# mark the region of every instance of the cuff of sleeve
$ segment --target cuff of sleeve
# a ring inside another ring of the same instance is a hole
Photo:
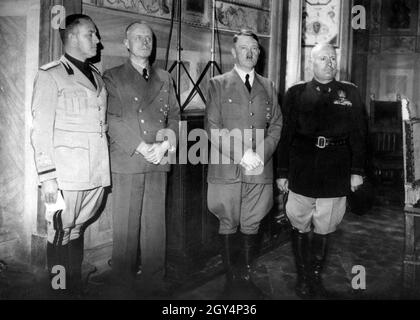
[[[351,168],[351,174],[354,175],[358,175],[363,176],[365,173],[364,169],[360,168]]]
[[[288,178],[288,169],[284,168],[280,168],[277,170],[277,174],[278,178]]]
[[[57,173],[55,168],[52,169],[43,171],[39,173],[38,172],[39,182],[41,182],[42,184],[42,182],[54,179],[58,178],[57,177]]]

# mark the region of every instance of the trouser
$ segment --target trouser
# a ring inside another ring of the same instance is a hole
[[[166,240],[165,215],[166,192],[167,172],[152,172],[143,174],[113,174],[112,206],[113,214],[113,238],[112,269],[123,275],[134,275],[141,263],[142,276],[163,276],[165,264]]]
[[[293,227],[304,233],[310,232],[313,224],[315,234],[325,235],[334,232],[343,219],[346,209],[346,197],[332,198],[312,198],[297,194],[292,191],[289,191],[288,200],[286,206],[286,213]]]
[[[102,203],[104,192],[104,188],[100,187],[91,190],[79,191],[60,191],[65,203],[65,209],[54,212],[46,212],[47,226],[47,260],[48,268],[51,277],[55,275],[54,266],[61,266],[65,268],[66,274],[66,278],[70,283],[65,287],[74,290],[81,290],[81,269],[83,258],[83,233],[89,221],[94,217]]]
[[[242,233],[248,235],[253,235],[258,233],[261,220],[267,215],[273,204],[273,188],[272,184],[252,184],[244,183],[222,184],[214,184],[208,183],[208,209],[220,220],[219,234],[231,234],[236,233],[239,225]]]
[[[82,234],[87,222],[95,216],[101,204],[104,194],[104,187],[100,187],[91,190],[77,191],[72,191],[62,190],[61,192],[66,206],[64,210],[60,210],[52,214],[47,213],[47,236],[48,242],[56,246],[63,246],[69,243],[69,241],[78,239]]]

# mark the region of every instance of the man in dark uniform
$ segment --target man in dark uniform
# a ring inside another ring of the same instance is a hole
[[[112,267],[118,277],[131,278],[140,274],[138,281],[143,284],[143,289],[164,289],[163,278],[164,274],[166,241],[165,212],[167,173],[170,169],[170,164],[165,163],[165,153],[175,154],[179,121],[179,109],[174,91],[172,79],[168,72],[150,65],[149,59],[153,48],[153,30],[144,22],[134,22],[127,27],[124,43],[129,52],[129,57],[123,65],[108,70],[103,74],[109,95],[108,113],[112,178],[113,242]]]
[[[35,155],[35,161],[43,198],[47,204],[55,204],[58,198],[63,198],[65,205],[54,211],[47,209],[48,235],[47,252],[48,268],[50,273],[55,265],[64,266],[68,275],[69,287],[79,293],[81,289],[81,268],[83,257],[83,233],[87,223],[94,215],[101,204],[105,187],[110,185],[109,155],[106,133],[106,89],[100,74],[96,68],[86,60],[96,55],[99,41],[93,21],[86,15],[77,14],[67,17],[65,29],[60,30],[65,52],[61,59],[50,63],[41,67],[35,82],[32,105],[33,123],[31,139]]]
[[[251,279],[250,269],[259,229],[260,222],[269,211],[273,203],[273,176],[272,157],[280,138],[282,123],[282,117],[273,83],[255,72],[254,68],[258,60],[260,51],[258,37],[252,32],[244,30],[234,36],[232,52],[235,63],[233,70],[210,80],[209,99],[206,110],[206,125],[212,144],[211,157],[208,172],[208,208],[220,221],[219,233],[223,243],[223,258],[227,273],[225,293],[227,295],[241,290],[254,298],[263,297]],[[241,249],[239,259],[236,251],[237,240],[241,240]],[[230,144],[232,136],[235,143]]]
[[[286,212],[293,227],[292,234],[292,243],[296,262],[298,279],[295,292],[301,297],[326,296],[327,293],[322,283],[321,274],[327,254],[328,235],[335,231],[342,219],[346,209],[346,196],[360,187],[363,183],[365,161],[366,123],[362,101],[355,85],[335,80],[337,69],[336,51],[331,44],[319,44],[312,49],[311,56],[314,77],[312,81],[295,85],[288,90],[284,100],[285,121],[279,148],[279,178],[277,182],[279,189],[284,192],[289,192]],[[313,224],[312,246],[309,245],[309,234]]]

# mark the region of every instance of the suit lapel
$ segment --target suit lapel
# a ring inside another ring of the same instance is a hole
[[[257,96],[265,92],[265,90],[259,75],[256,72],[255,74],[254,81],[252,86],[251,95],[251,99],[253,99]],[[268,92],[267,94],[269,94]]]
[[[143,77],[134,67],[129,60],[126,63],[126,75],[128,79],[127,84],[134,95],[138,98],[140,103],[140,107],[144,109],[148,107],[153,100],[160,91],[164,83],[160,78],[154,68],[151,68],[148,82]]]
[[[234,97],[237,96],[239,100],[242,96],[242,93],[247,93],[247,90],[238,73],[233,69],[230,71],[229,78],[229,82],[226,91],[228,94]],[[244,91],[246,92],[241,92]]]
[[[143,80],[145,84],[146,89],[144,95],[143,101],[144,103],[144,107],[148,107],[151,103],[156,97],[160,92],[164,82],[159,76],[155,69],[152,67],[150,70],[149,80],[147,81]]]
[[[97,87],[97,93],[98,97],[101,92],[104,86],[104,83],[101,76],[97,73],[97,72],[93,71],[92,72],[94,76]]]

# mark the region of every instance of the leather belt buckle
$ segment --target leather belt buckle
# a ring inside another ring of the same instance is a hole
[[[318,148],[322,149],[326,148],[327,144],[327,139],[325,137],[321,136],[320,136],[318,137],[317,138],[317,143],[315,144]]]

